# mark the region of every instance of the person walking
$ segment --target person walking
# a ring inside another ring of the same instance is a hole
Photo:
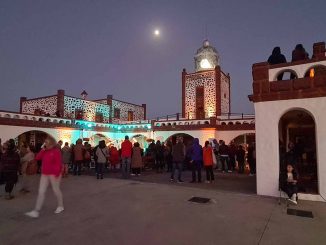
[[[20,192],[25,193],[26,193],[30,192],[29,187],[29,179],[26,172],[28,165],[35,159],[35,155],[33,151],[32,150],[32,146],[27,146],[26,148],[27,152],[26,153],[21,159],[21,172],[22,176],[21,179],[21,188]]]
[[[164,162],[164,149],[160,141],[158,140],[156,143],[155,147],[156,157],[156,169],[157,173],[162,172],[163,172]]]
[[[106,165],[108,161],[109,155],[109,151],[105,144],[105,141],[103,140],[102,139],[99,143],[99,144],[96,151],[97,161],[97,174],[96,172],[97,179],[103,179],[103,176],[104,168]]]
[[[122,172],[122,177],[125,178],[125,179],[130,177],[131,160],[132,150],[132,144],[129,140],[129,136],[125,136],[125,140],[124,141],[121,145],[121,156],[122,162],[121,166]]]
[[[229,146],[228,148],[229,164],[228,168],[230,171],[234,171],[236,166],[236,158],[235,160],[236,156],[237,148],[234,142],[232,141]]]
[[[250,176],[252,176],[256,174],[256,156],[255,143],[253,142],[248,148],[248,160],[250,171]]]
[[[238,164],[238,172],[239,174],[243,174],[244,173],[245,159],[245,150],[244,150],[242,145],[240,145],[239,144],[238,149],[236,153],[236,157]]]
[[[141,173],[141,169],[143,166],[142,155],[143,157],[143,149],[140,148],[140,144],[137,142],[135,143],[134,144],[134,148],[133,146],[132,151],[131,166],[133,173],[133,175],[139,176]]]
[[[206,172],[206,183],[210,183],[214,181],[213,164],[213,150],[209,143],[209,141],[206,141],[203,150],[203,161]]]
[[[81,169],[83,164],[84,158],[85,149],[83,145],[82,144],[82,139],[78,139],[76,142],[76,144],[73,149],[74,161],[73,170],[73,174],[78,176],[81,175]]]
[[[202,147],[199,143],[199,139],[198,138],[194,138],[192,148],[191,146],[190,153],[191,161],[192,175],[192,179],[191,183],[195,183],[196,181],[196,175],[197,173],[197,177],[198,183],[201,183],[201,172],[203,155],[202,151]]]
[[[222,165],[222,171],[225,172],[230,172],[232,171],[228,169],[229,161],[229,157],[228,146],[224,143],[226,142],[222,141],[220,146],[219,149],[220,158]]]
[[[15,143],[13,139],[11,139],[3,145],[3,149],[4,151],[2,155],[1,154],[0,165],[0,172],[2,176],[5,187],[6,196],[4,197],[8,200],[15,198],[12,194],[13,189],[18,180],[18,173],[20,165],[20,157],[16,150]]]
[[[71,156],[72,154],[70,146],[69,148],[69,143],[67,142],[65,142],[65,144],[61,151],[62,155],[63,167],[62,175],[63,177],[67,177],[68,175],[69,165],[71,162]]]
[[[38,195],[35,207],[32,211],[25,213],[28,216],[32,218],[39,218],[39,213],[43,205],[45,199],[45,195],[49,184],[51,184],[54,193],[57,199],[57,207],[54,213],[58,214],[64,211],[63,198],[62,193],[60,189],[61,176],[62,170],[62,159],[60,150],[56,146],[55,140],[51,137],[47,137],[44,143],[43,149],[37,154],[36,159],[42,161],[41,177],[40,179]]]
[[[172,151],[173,160],[173,164],[171,176],[171,182],[175,181],[174,180],[174,179],[175,170],[178,170],[178,183],[182,183],[185,182],[181,179],[183,167],[183,163],[185,159],[186,151],[184,143],[183,145],[183,140],[180,136],[177,140],[177,143],[173,146]]]
[[[167,172],[171,172],[172,170],[172,145],[171,141],[168,141],[166,144],[165,148],[164,149],[164,156],[167,167]]]
[[[213,139],[213,151],[215,155],[216,161],[216,165],[215,169],[219,171],[222,171],[222,166],[219,153],[219,149],[220,143],[215,139]]]

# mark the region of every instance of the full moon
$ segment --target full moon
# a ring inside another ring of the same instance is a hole
[[[160,31],[157,29],[154,30],[154,35],[157,36],[161,35],[160,34]]]

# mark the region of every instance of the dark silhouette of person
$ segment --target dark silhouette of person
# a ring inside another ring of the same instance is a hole
[[[295,48],[292,52],[292,62],[296,61],[305,60],[309,59],[309,55],[306,51],[302,44],[297,44]],[[292,73],[291,74],[290,79],[295,79],[296,77],[296,75]]]
[[[272,52],[268,59],[268,63],[272,65],[277,64],[286,63],[286,59],[284,55],[281,52],[281,51],[280,47],[275,47]],[[277,76],[277,80],[279,81],[283,79],[283,74],[285,73],[281,73]]]
[[[292,62],[296,61],[309,59],[309,55],[306,51],[302,44],[297,44],[295,48],[292,52]]]

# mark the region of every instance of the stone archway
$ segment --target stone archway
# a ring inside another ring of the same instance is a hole
[[[99,144],[100,141],[103,140],[105,141],[106,145],[110,144],[112,141],[111,139],[103,134],[97,133],[90,137],[88,141],[91,146],[93,146],[93,147]]]
[[[15,138],[15,141],[18,146],[20,146],[23,144],[33,145],[34,146],[36,151],[38,152],[41,148],[42,145],[47,137],[53,137],[51,138],[56,139],[53,136],[43,131],[39,130],[32,130],[22,133]]]
[[[131,137],[131,142],[134,143],[138,142],[139,143],[141,148],[144,149],[146,149],[148,146],[148,140],[147,142],[148,138],[147,137],[141,134],[138,134]]]
[[[317,150],[316,135],[316,126],[315,121],[311,113],[303,109],[292,109],[283,114],[279,121],[279,138],[280,160],[280,171],[285,171],[287,164],[294,164],[299,176],[298,184],[299,192],[314,194],[318,194],[318,172],[317,155],[316,148]]]
[[[234,138],[229,142],[233,142],[232,141],[237,145],[247,145],[255,142],[255,133],[246,133],[242,134]]]
[[[177,139],[177,138],[182,137],[183,141],[183,143],[187,146],[191,145],[194,138],[194,137],[188,134],[184,133],[177,133],[172,135],[168,138],[167,138],[166,142],[170,141],[171,142],[173,143],[171,144],[175,144]]]

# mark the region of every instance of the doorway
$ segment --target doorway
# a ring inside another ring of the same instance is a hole
[[[296,109],[289,111],[282,116],[279,122],[279,138],[280,160],[280,170],[284,171],[286,167],[286,164],[292,163],[295,167],[298,173],[298,186],[299,192],[313,194],[318,194],[318,176],[316,146],[316,141],[315,122],[312,116],[306,111],[302,109]]]
[[[204,86],[199,86],[201,87],[196,87],[196,119],[205,119],[204,101]]]

